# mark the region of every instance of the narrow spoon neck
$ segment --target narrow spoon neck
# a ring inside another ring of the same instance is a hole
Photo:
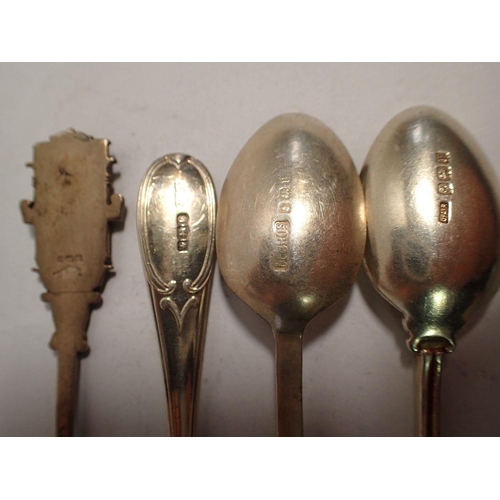
[[[440,434],[440,403],[442,366],[443,358],[446,352],[442,349],[426,349],[418,353],[418,359],[416,377],[417,391],[416,389],[418,415],[417,419],[418,425],[418,435],[421,437],[438,437]]]
[[[302,396],[302,331],[294,332],[278,332],[274,332],[276,351],[275,349],[277,394],[277,414],[278,436],[283,437],[303,437]]]
[[[441,324],[437,325],[429,321],[418,321],[411,317],[403,319],[403,326],[410,336],[408,343],[408,347],[413,351],[417,353],[431,352],[445,352],[449,353],[454,351],[456,345],[454,334],[460,328],[461,324]]]

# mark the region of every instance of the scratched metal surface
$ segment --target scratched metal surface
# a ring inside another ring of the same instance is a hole
[[[342,143],[324,124],[304,114],[284,114],[263,125],[244,146],[230,170],[221,195],[217,231],[217,249],[219,265],[228,286],[247,304],[258,313],[277,331],[301,331],[314,316],[345,294],[354,281],[362,261],[366,231],[362,187],[349,155]],[[246,228],[245,245],[239,245],[241,226]]]
[[[471,313],[495,293],[498,287],[500,248],[500,190],[498,182],[488,163],[465,130],[444,113],[428,107],[415,107],[404,111],[391,120],[376,139],[368,155],[362,172],[367,214],[368,241],[365,260],[367,273],[383,296],[404,314],[404,325],[411,337],[411,350],[420,351],[425,345],[451,352],[455,349],[455,334],[466,322]]]
[[[0,435],[51,435],[53,430],[56,380],[55,355],[47,345],[53,330],[50,313],[38,297],[44,290],[35,273],[33,231],[20,220],[19,200],[32,198],[31,172],[23,166],[32,159],[32,145],[68,127],[111,140],[110,154],[116,157],[114,189],[125,197],[128,213],[124,224],[113,233],[113,263],[117,274],[106,283],[103,307],[93,312],[87,335],[92,355],[82,361],[76,434],[86,436],[168,435],[168,428],[160,352],[135,229],[135,206],[140,182],[152,161],[168,152],[185,152],[201,160],[211,172],[218,195],[235,156],[256,130],[277,114],[300,111],[316,117],[333,130],[347,148],[359,173],[372,143],[387,122],[402,110],[421,103],[441,109],[462,124],[474,137],[500,178],[500,102],[498,98],[499,64],[442,64],[426,64],[152,65],[2,65],[0,84],[2,175],[0,203],[2,211],[0,341]],[[411,436],[414,432],[413,372],[415,355],[408,351],[400,313],[378,295],[362,270],[354,287],[335,305],[311,320],[304,337],[304,431],[309,436]],[[200,436],[272,436],[275,432],[273,340],[267,324],[228,290],[216,269],[210,310],[201,383],[197,431]],[[457,349],[445,359],[442,395],[442,435],[500,435],[500,294],[470,320],[457,338]],[[241,227],[241,245],[245,244],[246,229]]]

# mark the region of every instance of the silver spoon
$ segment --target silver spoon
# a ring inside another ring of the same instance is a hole
[[[270,324],[275,338],[278,421],[278,435],[283,436],[301,436],[303,432],[302,411],[302,338],[305,325],[318,313],[339,299],[353,284],[362,261],[366,233],[363,197],[360,181],[348,152],[333,132],[316,119],[300,114],[286,114],[271,120],[252,137],[235,160],[222,189],[217,226],[217,254],[222,276],[234,293]]]
[[[390,121],[378,136],[369,153],[361,175],[365,193],[368,229],[365,267],[374,286],[387,300],[404,314],[403,324],[410,337],[408,345],[419,357],[417,380],[418,416],[418,433],[422,436],[437,436],[439,432],[440,381],[443,355],[455,349],[455,334],[464,324],[474,309],[487,301],[498,287],[500,241],[499,188],[489,166],[465,131],[458,124],[441,112],[427,107],[416,107],[403,112]]]
[[[149,284],[159,337],[165,377],[169,410],[170,435],[175,436],[192,436],[194,431],[195,407],[202,357],[215,257],[215,233],[216,201],[214,187],[209,173],[201,163],[192,157],[180,154],[172,154],[158,159],[149,169],[141,185],[137,210],[137,227],[146,277]]]

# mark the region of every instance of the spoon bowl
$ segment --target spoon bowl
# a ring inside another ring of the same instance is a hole
[[[436,435],[438,431],[439,382],[442,355],[455,349],[455,335],[476,308],[487,301],[498,288],[500,244],[500,190],[489,165],[473,141],[460,125],[440,111],[427,107],[416,107],[401,113],[388,123],[376,139],[368,155],[361,175],[364,187],[367,215],[367,245],[364,264],[368,275],[376,289],[393,305],[403,313],[403,324],[410,337],[408,343],[410,349],[424,357],[419,362],[421,391],[419,396],[420,412],[419,431],[421,435]]]
[[[221,193],[216,234],[218,262],[224,279],[234,293],[270,324],[276,339],[277,352],[278,406],[278,431],[280,435],[300,435],[302,431],[301,384],[301,341],[304,328],[313,317],[339,299],[352,286],[361,265],[365,242],[365,220],[363,196],[360,181],[348,152],[334,133],[318,120],[302,114],[285,114],[275,118],[263,126],[245,145],[232,166]],[[292,401],[294,410],[282,415],[280,411]],[[283,395],[290,388],[288,396]]]
[[[273,119],[259,130],[245,146],[235,161],[227,177],[221,195],[217,228],[217,241],[218,259],[223,277],[231,290],[277,330],[286,330],[298,325],[302,328],[316,315],[344,295],[356,278],[362,259],[365,240],[365,218],[361,184],[347,150],[333,132],[320,122],[308,116],[299,114],[286,114]]]

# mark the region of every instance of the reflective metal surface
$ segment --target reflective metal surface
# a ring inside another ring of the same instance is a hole
[[[335,134],[318,120],[302,114],[285,114],[277,117],[266,124],[249,140],[236,159],[227,177],[221,195],[217,227],[217,254],[222,275],[229,286],[238,296],[271,325],[276,341],[276,364],[279,435],[302,435],[302,366],[301,339],[306,324],[317,314],[340,298],[353,284],[361,264],[365,241],[365,216],[361,184],[349,154]]]
[[[466,132],[453,120],[441,112],[426,106],[407,110],[390,121],[377,138],[368,155],[361,175],[364,187],[368,229],[365,268],[376,289],[404,315],[403,324],[410,337],[408,344],[413,351],[426,354],[451,352],[455,347],[455,334],[463,325],[473,310],[486,301],[497,288],[499,273],[498,259],[500,247],[499,188],[488,164]],[[422,385],[421,390],[431,393],[438,390],[433,382]],[[429,381],[436,380],[425,372],[420,378]],[[442,364],[422,362],[422,367],[437,366]],[[422,415],[428,410],[421,409],[421,422],[429,419]],[[421,434],[427,433],[420,424]],[[420,401],[430,400],[426,395]]]
[[[193,436],[196,395],[201,366],[203,348],[215,257],[215,228],[216,206],[215,190],[210,175],[202,164],[193,158],[182,154],[172,154],[159,159],[149,169],[141,185],[138,202],[137,217],[138,231],[146,277],[149,284],[157,324],[166,382],[169,411],[170,432],[172,436]]]
[[[442,365],[444,353],[441,349],[430,349],[420,351],[417,356],[416,382],[417,416],[417,427],[419,436],[439,436],[440,430],[440,404],[441,382]]]

